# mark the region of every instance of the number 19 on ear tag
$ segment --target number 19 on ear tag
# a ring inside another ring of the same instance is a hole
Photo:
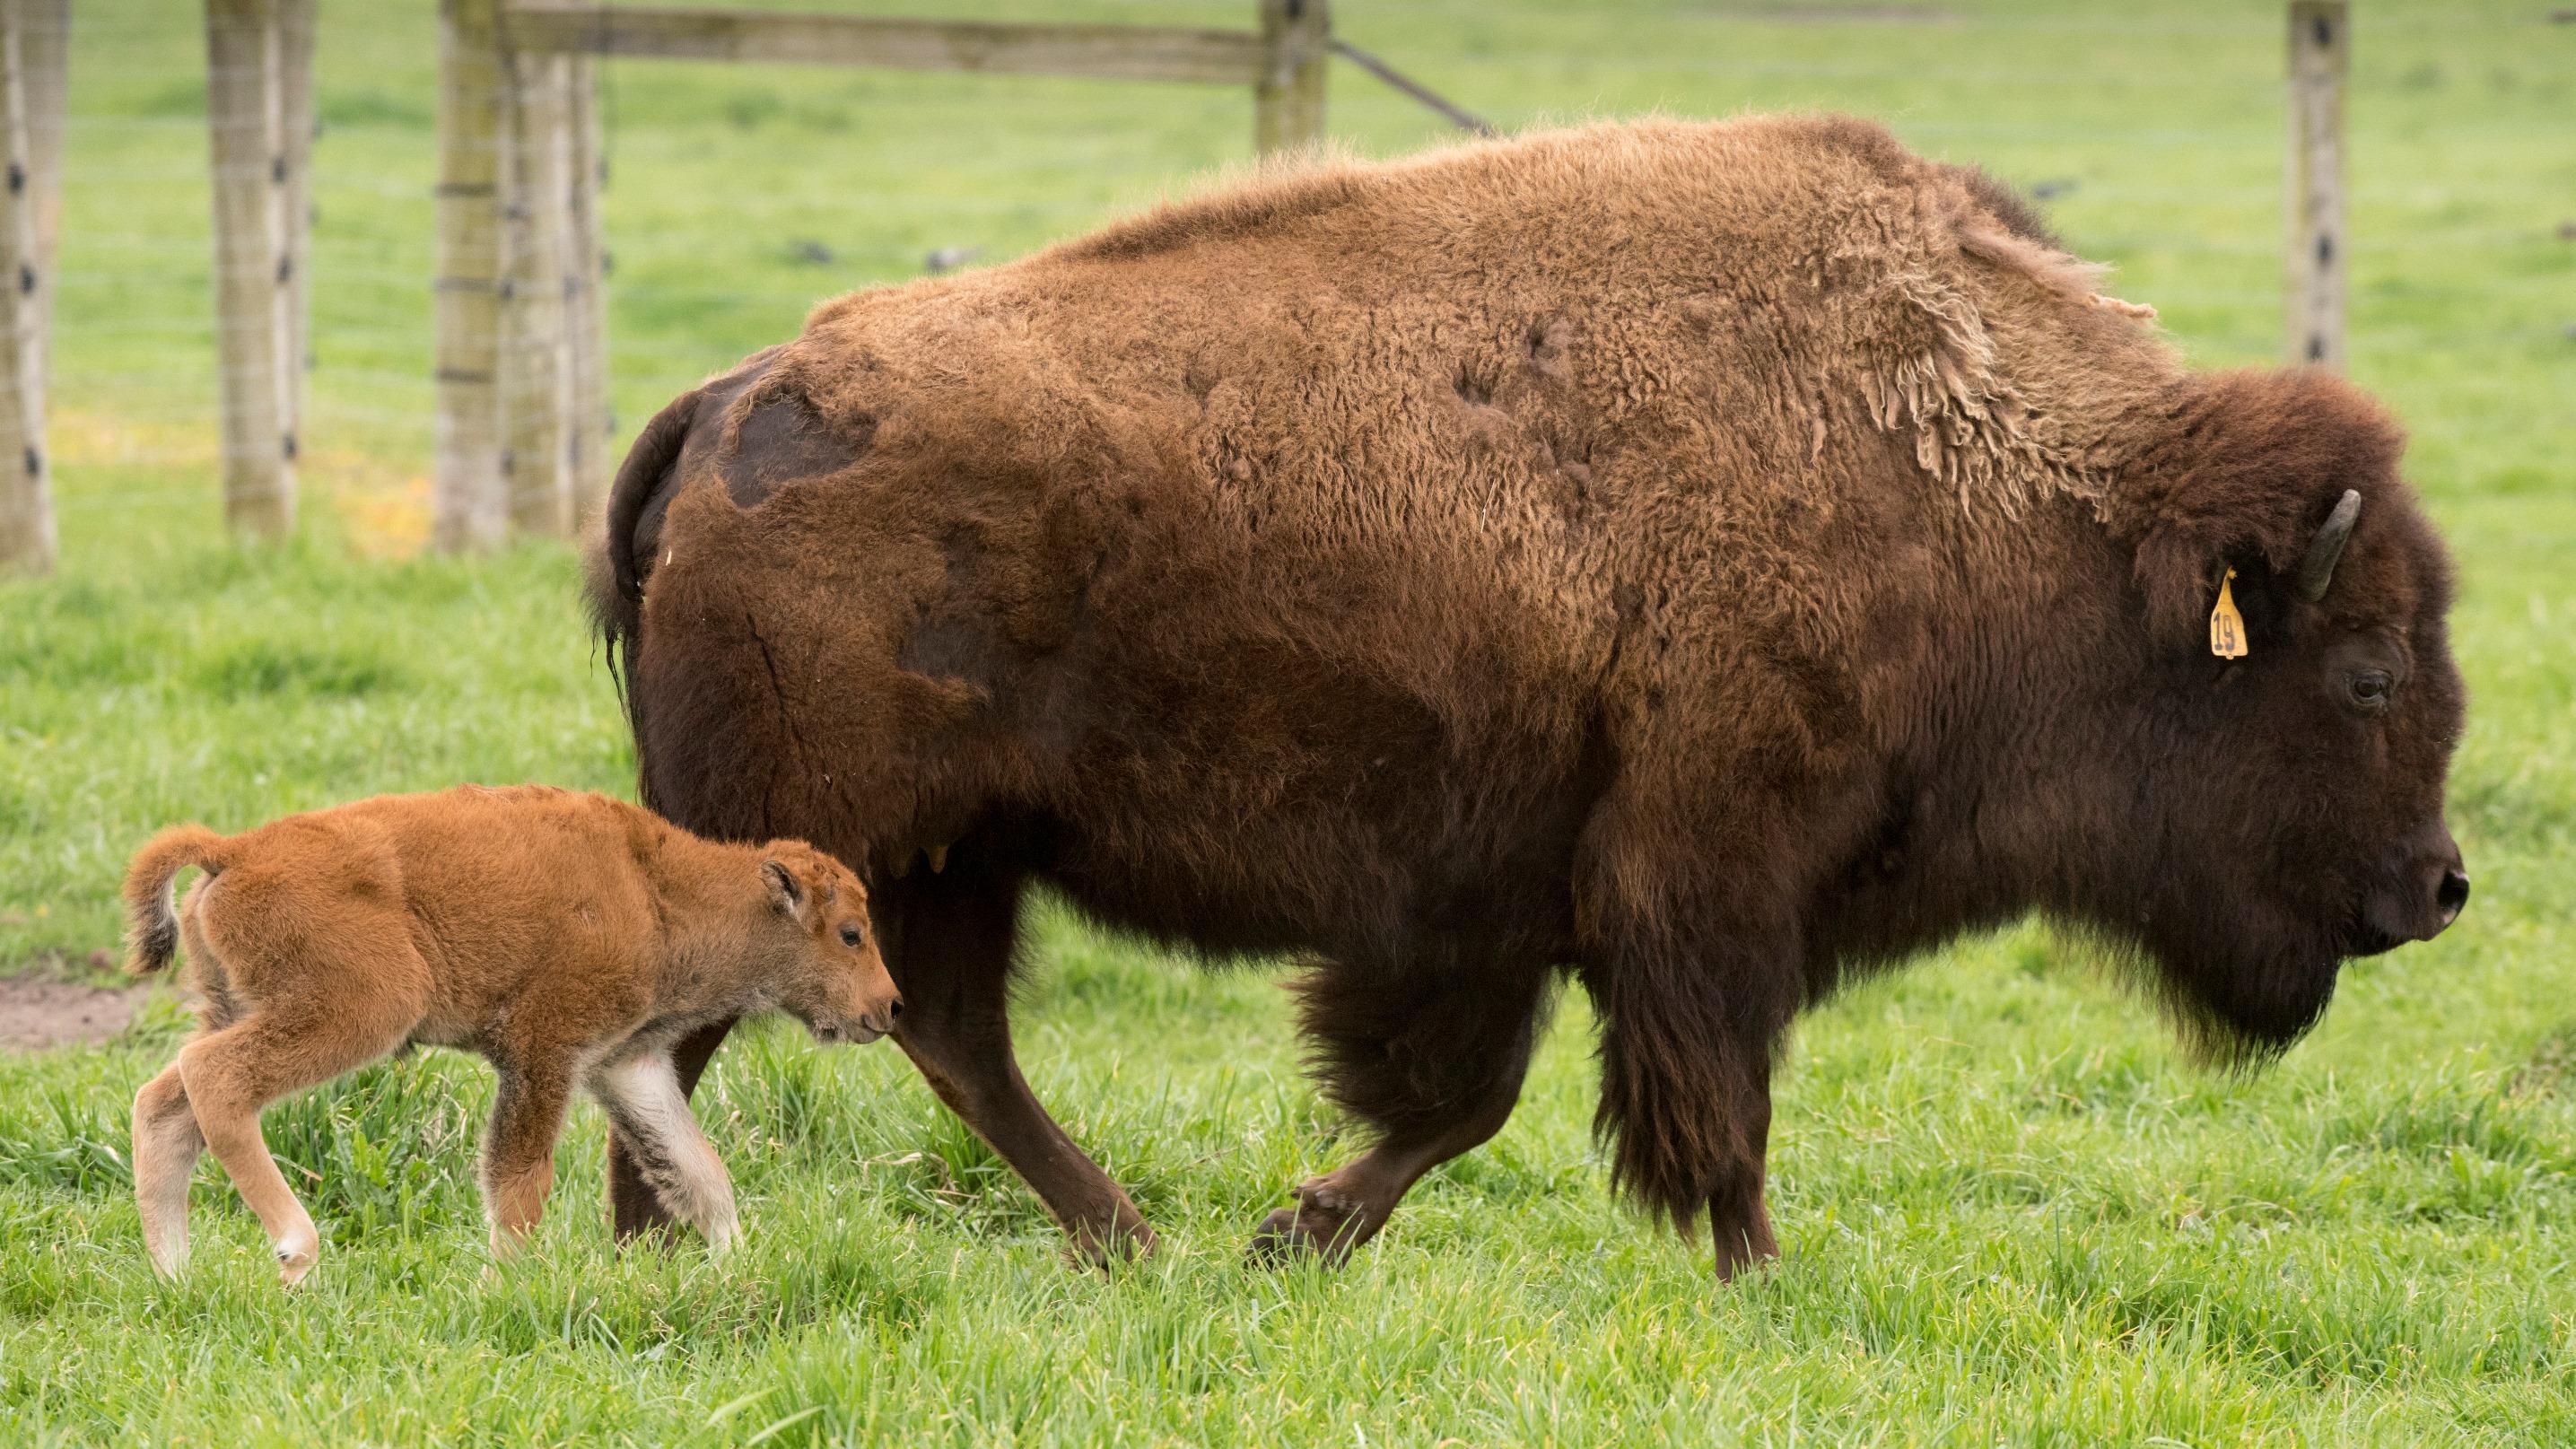
[[[2214,656],[2229,659],[2247,656],[2243,621],[2233,599],[2230,584],[2237,571],[2228,568],[2209,622],[2210,648]]]

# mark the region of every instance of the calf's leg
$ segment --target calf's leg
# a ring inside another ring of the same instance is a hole
[[[697,1229],[715,1253],[726,1251],[739,1240],[738,1216],[729,1177],[691,1112],[672,1056],[655,1052],[610,1066],[593,1074],[590,1087],[625,1146],[629,1166],[665,1213],[673,1213]]]
[[[1309,1254],[1336,1263],[1377,1234],[1409,1188],[1433,1167],[1482,1144],[1500,1131],[1515,1107],[1547,996],[1547,968],[1535,964],[1494,969],[1473,977],[1450,974],[1381,975],[1342,965],[1324,967],[1299,984],[1304,1028],[1320,1049],[1326,1090],[1345,1110],[1378,1130],[1378,1141],[1359,1158],[1296,1188],[1297,1206],[1276,1210],[1258,1227],[1249,1250],[1256,1259],[1276,1261]]]
[[[1036,1100],[1015,1062],[1008,1018],[1008,981],[1016,935],[1020,881],[1008,873],[981,866],[970,849],[960,847],[940,872],[916,871],[873,892],[885,960],[905,1002],[894,1036],[941,1100],[1006,1161],[1046,1205],[1067,1235],[1069,1250],[1080,1260],[1101,1265],[1151,1250],[1154,1236],[1128,1196],[1067,1135]]]
[[[648,1232],[666,1233],[674,1219],[673,1206],[665,1203],[643,1173],[637,1146],[612,1116],[608,1148],[608,1184],[614,1237],[621,1243]],[[736,1022],[728,1018],[700,1028],[677,1041],[670,1055],[674,1083],[684,1106],[715,1053]]]
[[[297,1284],[318,1257],[318,1235],[308,1212],[289,1188],[266,1147],[258,1119],[265,1105],[291,1092],[327,1081],[387,1054],[400,1045],[417,1015],[387,1010],[385,1001],[298,1002],[293,1008],[257,1010],[232,1025],[189,1042],[178,1055],[181,1084],[203,1138],[264,1227],[286,1286]],[[168,1193],[166,1178],[155,1178],[161,1192]]]
[[[134,1106],[132,1167],[145,1244],[157,1272],[174,1278],[184,1265],[188,1247],[188,1195],[195,1168],[206,1143],[188,1099],[180,1066],[175,1061],[140,1089]]]
[[[537,1225],[554,1181],[553,1155],[570,1099],[571,1082],[564,1062],[557,1057],[534,1060],[495,1061],[499,1084],[487,1133],[482,1172],[491,1250],[496,1258],[511,1258]]]

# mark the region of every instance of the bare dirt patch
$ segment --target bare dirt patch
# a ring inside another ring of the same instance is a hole
[[[145,987],[104,987],[52,980],[11,978],[0,979],[0,1048],[28,1050],[105,1040],[126,1029]]]

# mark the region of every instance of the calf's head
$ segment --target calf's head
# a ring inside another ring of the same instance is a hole
[[[2134,488],[2135,576],[2149,614],[2143,698],[2119,701],[2129,748],[2105,751],[2124,859],[2114,873],[2128,883],[2097,920],[2143,947],[2169,1000],[2220,1054],[2262,1055],[2295,1041],[2326,1008],[2342,961],[2438,935],[2466,905],[2469,877],[2443,818],[2444,778],[2462,727],[2465,691],[2445,637],[2452,576],[2446,553],[2396,469],[2401,438],[2382,412],[2343,383],[2316,373],[2244,373],[2197,379]],[[2221,588],[2241,619],[2242,657],[2223,657],[2221,606]]]
[[[774,972],[772,988],[776,1005],[805,1024],[818,1042],[871,1042],[891,1031],[902,1004],[870,930],[866,892],[856,876],[837,860],[800,842],[782,841],[765,846],[760,870],[771,916],[768,933]]]

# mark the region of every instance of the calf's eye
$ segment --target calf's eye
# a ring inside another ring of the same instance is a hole
[[[2393,685],[2392,677],[2385,670],[2370,669],[2356,672],[2347,677],[2348,696],[2354,706],[2366,712],[2376,713],[2384,710],[2388,705]]]
[[[848,946],[854,947],[859,944],[861,937],[858,927],[854,924],[844,924],[840,930],[840,936],[843,943]]]

